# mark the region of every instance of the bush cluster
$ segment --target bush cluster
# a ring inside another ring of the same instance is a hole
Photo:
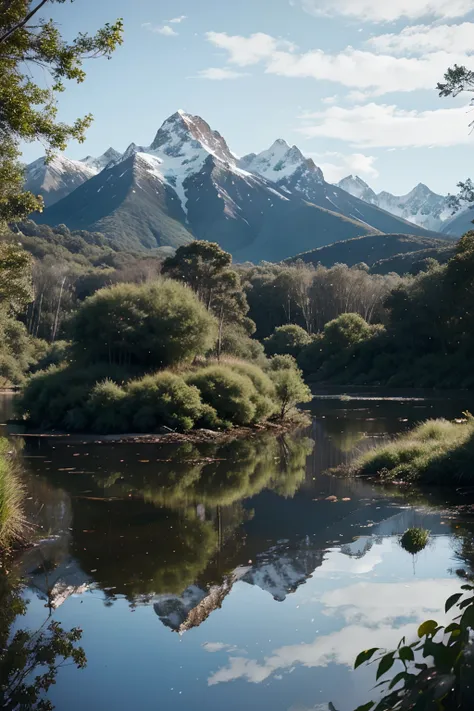
[[[196,427],[227,429],[234,426],[247,426],[267,420],[274,416],[285,417],[298,402],[308,401],[311,396],[296,367],[264,371],[254,364],[235,359],[221,363],[214,362],[174,372],[165,370],[135,378],[122,368],[100,365],[79,369],[75,365],[53,366],[47,370],[33,375],[19,399],[19,409],[33,427],[105,433],[138,432],[152,433],[166,427],[179,431],[187,431]]]

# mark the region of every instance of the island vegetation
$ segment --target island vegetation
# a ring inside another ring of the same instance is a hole
[[[458,487],[472,485],[472,464],[474,453],[474,417],[466,412],[464,418],[454,422],[443,419],[427,420],[406,433],[399,436],[389,443],[378,446],[365,453],[355,460],[346,471],[352,475],[373,477],[382,482],[393,482],[416,483],[423,485]]]

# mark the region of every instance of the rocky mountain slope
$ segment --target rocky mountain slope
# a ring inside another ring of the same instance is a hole
[[[341,189],[326,182],[320,169],[294,146],[290,148],[283,140],[276,141],[268,151],[238,159],[229,148],[224,138],[200,117],[177,111],[162,124],[150,146],[139,146],[132,142],[122,156],[111,149],[98,159],[87,158],[80,165],[97,172],[68,195],[52,205],[35,219],[50,225],[65,223],[69,228],[103,232],[122,248],[139,249],[166,246],[176,247],[195,238],[216,241],[239,261],[280,260],[301,252],[344,239],[383,232],[412,233],[429,236],[427,232],[353,196]]]

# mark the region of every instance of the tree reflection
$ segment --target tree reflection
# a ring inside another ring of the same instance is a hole
[[[170,452],[167,457],[144,469],[135,468],[120,475],[96,473],[95,480],[114,494],[134,494],[155,505],[181,509],[198,504],[206,506],[228,506],[255,495],[267,487],[280,495],[289,497],[293,496],[304,478],[306,459],[313,449],[312,439],[304,438],[291,440],[286,437],[276,438],[269,435],[250,440],[239,440],[220,445],[213,444],[198,448],[188,443]]]
[[[19,616],[25,615],[28,603],[22,598],[22,585],[13,573],[7,576],[2,567],[0,571],[0,708],[14,711],[21,709],[32,711],[51,711],[55,707],[45,696],[50,688],[56,681],[56,677],[60,668],[72,664],[81,669],[86,666],[86,658],[84,650],[78,645],[83,633],[78,627],[66,632],[59,623],[48,617],[44,624],[36,631],[18,629],[12,634],[12,627]]]

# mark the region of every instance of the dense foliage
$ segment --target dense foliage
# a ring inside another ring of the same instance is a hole
[[[309,334],[320,332],[325,324],[343,313],[359,313],[369,324],[384,322],[387,318],[387,312],[384,306],[384,298],[403,281],[397,274],[391,273],[386,275],[370,274],[366,264],[361,264],[351,267],[341,263],[329,268],[298,262],[294,264],[273,264],[265,263],[261,266],[245,265],[239,268],[250,308],[248,316],[256,323],[256,334],[259,339],[271,336],[276,328],[289,324],[299,325]]]
[[[335,348],[327,348],[326,327],[300,355],[300,366],[315,379],[343,383],[374,383],[395,386],[448,387],[473,387],[474,381],[471,364],[474,353],[474,326],[472,305],[474,294],[474,232],[469,232],[458,242],[455,255],[443,267],[432,259],[426,266],[426,270],[413,277],[406,278],[387,294],[383,302],[386,311],[385,324],[373,327],[354,315],[346,314],[336,319],[336,324],[348,319],[353,323],[347,334],[348,339],[337,342]]]
[[[277,327],[271,336],[265,339],[264,343],[267,354],[271,356],[276,355],[290,355],[297,358],[303,348],[311,343],[311,337],[302,327],[293,324]]]
[[[55,150],[64,150],[69,139],[84,140],[85,131],[91,123],[93,117],[89,114],[69,125],[57,120],[57,96],[65,90],[67,81],[83,82],[86,76],[82,65],[85,58],[103,56],[108,58],[122,41],[123,24],[121,20],[105,25],[94,36],[83,32],[69,42],[62,37],[57,25],[53,20],[46,21],[38,14],[45,5],[55,3],[65,4],[65,0],[43,0],[35,3],[30,0],[9,0],[2,4],[0,16],[0,222],[18,219],[42,207],[42,200],[23,190],[23,170],[18,160],[20,153],[19,148],[21,141],[41,140],[49,157]],[[41,76],[48,79],[42,84],[35,81],[32,69],[42,68]]]
[[[102,289],[84,301],[72,320],[70,328],[72,342],[42,354],[43,362],[51,361],[51,367],[32,375],[19,400],[19,410],[35,427],[98,432],[158,432],[164,427],[184,431],[197,427],[226,429],[234,426],[255,424],[277,415],[284,418],[297,403],[308,400],[311,396],[295,366],[281,376],[275,362],[267,375],[259,365],[237,359],[214,361],[208,356],[213,353],[218,331],[217,320],[190,288],[175,281],[161,278],[140,285],[120,284]],[[66,361],[56,365],[53,357],[62,354]],[[282,377],[288,381],[282,390]]]
[[[198,355],[203,355],[214,345],[217,330],[214,318],[186,287],[171,280],[158,280],[141,285],[121,284],[102,289],[86,300],[76,314],[71,325],[71,333],[76,355],[80,360],[91,363],[103,362],[119,365],[137,365],[143,368],[161,368],[191,360]]]

